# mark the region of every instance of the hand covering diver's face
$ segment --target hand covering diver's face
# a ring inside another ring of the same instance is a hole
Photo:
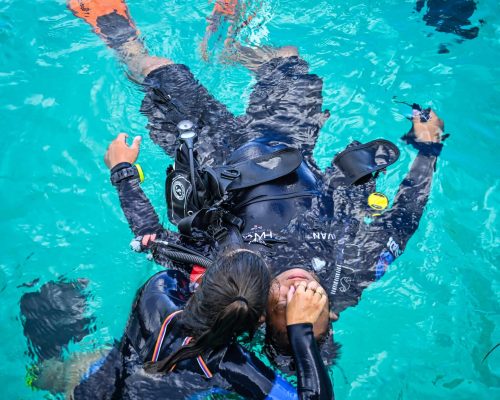
[[[300,282],[317,282],[317,279],[311,273],[299,268],[295,268],[284,272],[279,275],[273,280],[268,300],[266,322],[271,333],[272,339],[279,349],[288,347],[288,337],[286,332],[287,322],[286,318],[287,296],[290,287],[296,285]],[[316,338],[322,337],[329,330],[329,304],[327,301],[324,307],[315,323],[313,323],[313,331]]]

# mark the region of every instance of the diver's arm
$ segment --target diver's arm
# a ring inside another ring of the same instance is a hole
[[[333,398],[333,389],[313,334],[313,326],[327,306],[327,297],[316,292],[320,286],[309,283],[307,286],[299,284],[297,288],[291,286],[287,294],[286,319],[288,336],[297,368],[298,386],[297,390],[286,381],[267,367],[251,353],[244,353],[233,345],[229,347],[222,361],[219,365],[219,369],[224,378],[229,381],[235,390],[246,397],[261,399],[290,399],[325,400]]]
[[[398,237],[399,241],[398,245],[403,250],[407,242],[417,229],[430,193],[433,174],[435,170],[437,159],[443,145],[439,143],[421,143],[419,153],[413,162],[409,172],[401,183],[392,207],[380,220],[387,232],[394,232]]]
[[[298,385],[298,393],[300,399],[330,399],[334,398],[332,384],[324,364],[321,358],[320,352],[313,333],[313,325],[309,323],[287,325],[288,335],[297,369]]]
[[[136,236],[140,236],[148,234],[156,234],[163,230],[158,217],[152,205],[140,187],[140,183],[139,174],[130,174],[130,171],[138,171],[133,169],[132,164],[137,160],[139,152],[141,137],[135,137],[130,147],[126,142],[128,135],[124,133],[120,133],[110,144],[104,158],[106,164],[110,170],[113,184],[117,187],[122,209],[128,221],[130,228]]]
[[[303,323],[291,325],[288,331],[297,367],[298,383],[297,389],[286,380],[268,367],[254,355],[248,352],[239,345],[233,344],[228,348],[219,364],[219,372],[224,379],[229,382],[234,391],[246,398],[267,400],[298,399],[308,399],[329,400],[333,398],[332,386],[324,365],[321,359],[312,330],[312,324]]]
[[[297,369],[298,387],[299,399],[333,399],[333,388],[314,336],[313,325],[328,307],[327,295],[318,283],[314,281],[306,285],[302,282],[290,287],[287,294],[286,315],[286,320],[288,337]]]
[[[443,144],[437,143],[419,143],[420,150],[407,175],[401,183],[392,208],[381,215],[374,218],[370,225],[363,225],[364,229],[359,230],[357,234],[343,250],[343,266],[339,281],[338,289],[333,296],[332,303],[332,310],[337,313],[357,304],[364,289],[382,277],[391,263],[402,254],[408,241],[417,229],[430,193],[432,179],[438,155]]]
[[[442,149],[441,134],[444,127],[443,123],[434,112],[430,111],[431,119],[427,122],[420,122],[420,114],[415,115],[413,121],[413,128],[406,137],[410,137],[410,143],[418,150],[418,154],[411,166],[410,170],[400,185],[391,209],[375,220],[373,229],[381,228],[390,235],[395,241],[392,245],[391,251],[396,258],[404,249],[408,241],[417,229],[430,193],[433,174],[435,173],[437,159]]]
[[[136,236],[143,236],[149,234],[156,234],[164,230],[154,209],[149,200],[143,191],[140,185],[140,180],[137,178],[130,178],[122,180],[116,184],[121,206],[127,220],[131,229]]]

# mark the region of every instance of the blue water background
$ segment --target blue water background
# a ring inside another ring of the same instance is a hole
[[[482,362],[483,357],[500,339],[499,316],[498,245],[499,173],[500,3],[493,0],[480,1],[472,23],[485,19],[477,39],[457,44],[456,36],[437,32],[425,25],[412,0],[361,1],[266,0],[250,28],[241,35],[253,45],[296,45],[314,72],[324,78],[324,106],[333,114],[322,130],[315,154],[322,168],[353,139],[366,141],[381,137],[396,141],[410,127],[404,116],[405,109],[393,103],[392,96],[433,106],[445,121],[447,131],[452,134],[438,162],[431,197],[419,229],[404,254],[390,268],[384,278],[364,292],[360,305],[345,312],[335,326],[335,339],[343,344],[342,356],[332,371],[337,399],[500,399],[500,348]],[[25,383],[26,367],[29,363],[19,315],[19,298],[28,288],[17,286],[40,278],[34,289],[51,279],[84,277],[90,279],[91,311],[97,318],[97,331],[74,348],[88,351],[121,336],[136,289],[160,267],[129,251],[130,234],[102,159],[109,141],[120,131],[144,136],[140,159],[147,176],[143,188],[164,217],[163,183],[167,157],[147,138],[146,118],[138,112],[143,94],[129,81],[110,50],[83,23],[66,10],[64,1],[0,1],[0,115],[2,156],[0,160],[1,198],[0,323],[0,392],[3,399],[47,399],[47,393],[32,391]],[[242,113],[252,87],[252,76],[240,67],[220,63],[215,56],[208,64],[202,61],[197,50],[211,6],[207,1],[128,1],[130,10],[150,51],[188,65],[203,84],[235,113]],[[416,151],[400,143],[401,159],[379,181],[379,189],[392,199],[414,156]],[[436,51],[443,42],[451,52],[441,55]]]

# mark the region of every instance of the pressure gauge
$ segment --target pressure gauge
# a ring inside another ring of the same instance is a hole
[[[177,124],[177,128],[180,132],[180,133],[192,130],[194,125],[192,121],[188,120],[182,120]]]

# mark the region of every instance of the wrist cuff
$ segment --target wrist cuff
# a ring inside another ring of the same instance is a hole
[[[116,186],[122,181],[126,179],[135,178],[140,178],[140,174],[138,168],[137,168],[129,163],[120,163],[114,167],[111,171],[110,179],[112,184]]]
[[[290,337],[291,336],[298,334],[300,336],[301,336],[306,333],[311,332],[313,332],[313,324],[309,323],[299,323],[295,324],[287,325],[287,331]]]
[[[127,168],[132,166],[133,165],[127,162],[121,162],[114,166],[110,171],[111,175],[112,174],[122,169]]]
[[[427,142],[414,142],[412,146],[420,152],[418,153],[427,156],[439,156],[441,152],[443,147],[443,143]]]

